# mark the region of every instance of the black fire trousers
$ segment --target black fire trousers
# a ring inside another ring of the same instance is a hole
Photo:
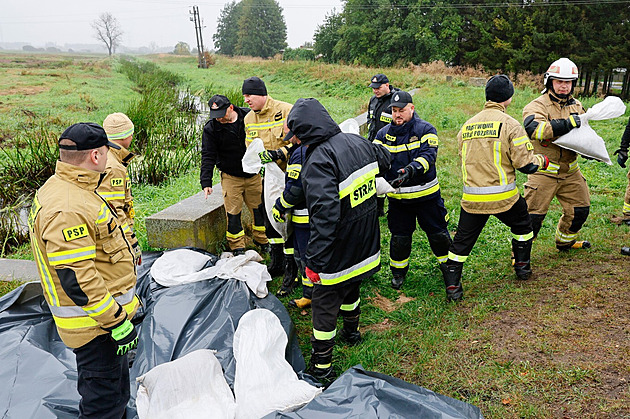
[[[116,346],[108,333],[97,337],[83,346],[73,349],[76,359],[78,375],[78,391],[81,396],[79,407],[80,413],[79,419],[120,419],[126,417],[126,406],[130,397],[130,382],[128,360],[127,355],[121,356],[116,355]]]

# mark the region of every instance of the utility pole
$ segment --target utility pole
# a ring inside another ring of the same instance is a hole
[[[193,6],[189,13],[191,15],[190,20],[194,22],[196,35],[198,54],[198,68],[207,68],[207,65],[204,53],[204,49],[202,35],[202,23],[200,18],[198,6]]]

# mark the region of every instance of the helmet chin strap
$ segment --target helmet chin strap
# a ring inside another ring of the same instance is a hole
[[[560,94],[555,91],[553,87],[553,83],[551,77],[548,82],[547,86],[545,86],[545,91],[547,90],[551,92],[555,96],[559,99],[564,100],[568,99],[573,93],[576,84],[576,80],[572,80],[572,86],[570,92],[567,94]]]

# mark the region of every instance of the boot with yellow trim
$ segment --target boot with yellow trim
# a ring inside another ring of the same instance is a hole
[[[528,280],[532,275],[531,265],[530,261],[532,245],[532,239],[525,241],[521,241],[512,239],[512,250],[514,257],[514,264],[513,264],[517,279],[522,280]]]
[[[324,352],[316,352],[312,351],[309,367],[306,372],[311,375],[326,387],[327,387],[337,378],[332,365],[332,353],[333,349],[332,347]]]
[[[564,251],[568,251],[572,249],[587,249],[592,247],[592,245],[589,241],[583,240],[585,241],[578,241],[574,240],[566,245],[559,246],[561,245],[556,245],[557,249],[562,252]]]
[[[289,305],[301,309],[305,309],[311,306],[311,304],[312,300],[308,298],[304,297],[300,297],[302,298],[291,300],[289,301]]]

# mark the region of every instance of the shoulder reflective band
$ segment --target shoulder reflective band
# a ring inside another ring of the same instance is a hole
[[[98,194],[102,196],[105,200],[109,201],[114,200],[124,200],[125,198],[125,192],[123,191],[117,191],[105,192],[99,191]]]
[[[428,142],[429,145],[433,147],[437,147],[438,145],[438,138],[436,134],[435,134],[429,133],[431,134],[426,134],[421,138],[421,142]]]
[[[529,143],[531,146],[531,143],[528,137],[527,136],[524,136],[513,139],[512,141],[515,147],[516,146],[520,146],[525,144],[525,145]],[[529,146],[528,149],[529,151]]]
[[[502,122],[498,121],[484,121],[482,122],[476,122],[467,124],[462,127],[462,140],[482,139],[487,138],[499,138],[502,126]]]

